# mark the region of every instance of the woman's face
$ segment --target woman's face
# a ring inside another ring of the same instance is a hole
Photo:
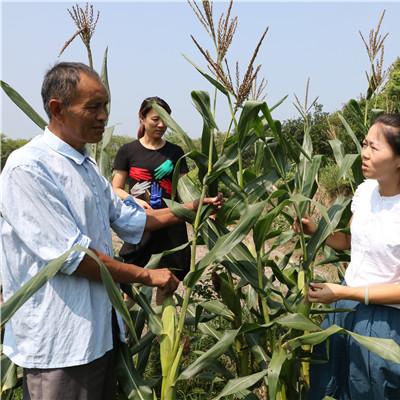
[[[381,182],[395,180],[398,182],[400,175],[400,156],[396,155],[387,141],[382,129],[382,124],[377,123],[372,126],[363,142],[361,155],[362,159],[362,170],[363,174],[366,178],[375,179]]]
[[[167,127],[164,123],[160,117],[157,112],[152,109],[146,114],[147,115],[139,120],[144,126],[145,131],[145,135],[152,139],[161,139],[167,128]]]

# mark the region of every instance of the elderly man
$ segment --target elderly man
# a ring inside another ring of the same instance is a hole
[[[168,210],[144,211],[140,206],[123,204],[117,197],[108,182],[100,175],[94,161],[85,153],[85,144],[99,142],[102,138],[107,118],[108,93],[97,73],[83,64],[62,62],[50,69],[45,76],[42,88],[43,103],[50,120],[43,134],[33,139],[9,157],[0,179],[1,194],[2,274],[4,300],[8,298],[50,261],[78,244],[93,250],[105,264],[116,282],[125,283],[135,282],[158,287],[170,292],[176,289],[179,280],[167,269],[148,270],[114,260],[110,227],[124,240],[131,243],[138,243],[145,229],[153,230],[180,221]],[[122,341],[124,328],[120,316],[116,318],[104,286],[100,280],[99,268],[94,260],[81,252],[72,252],[57,275],[49,281],[22,306],[6,325],[3,352],[15,363],[24,368],[24,398],[49,400],[64,399],[113,399],[115,393],[113,328],[117,318]],[[218,206],[220,200],[216,198],[205,201]],[[195,204],[187,204],[187,208],[195,208]]]

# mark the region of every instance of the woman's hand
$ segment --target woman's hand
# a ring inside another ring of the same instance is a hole
[[[311,218],[307,217],[303,217],[301,220],[301,224],[303,229],[303,232],[308,235],[312,235],[315,233],[317,229],[317,225],[315,223]],[[293,225],[293,229],[297,234],[301,233],[301,228],[298,219],[296,219]]]
[[[346,286],[338,284],[330,283],[310,283],[309,286],[308,296],[308,300],[313,303],[320,303],[327,304],[345,298]]]

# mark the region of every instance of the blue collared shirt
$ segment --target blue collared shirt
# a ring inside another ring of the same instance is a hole
[[[86,248],[90,247],[111,256],[113,252],[110,226],[125,242],[136,243],[141,239],[146,219],[144,210],[139,206],[126,206],[114,193],[108,181],[101,176],[94,161],[87,155],[77,151],[45,128],[44,134],[33,139],[26,145],[11,154],[0,177],[1,203],[1,236],[2,240],[1,269],[4,301],[8,298],[50,261],[78,244]],[[58,274],[50,280],[25,303],[6,324],[3,351],[15,364],[28,368],[57,368],[85,364],[99,358],[112,348],[111,304],[103,284],[73,275],[85,254],[81,252],[73,252]],[[124,330],[119,317],[121,338]]]

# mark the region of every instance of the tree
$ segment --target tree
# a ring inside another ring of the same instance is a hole
[[[0,133],[1,141],[1,167],[3,167],[8,158],[12,151],[13,151],[24,145],[29,141],[25,139],[19,139],[15,140],[7,137],[7,136],[2,133]]]

